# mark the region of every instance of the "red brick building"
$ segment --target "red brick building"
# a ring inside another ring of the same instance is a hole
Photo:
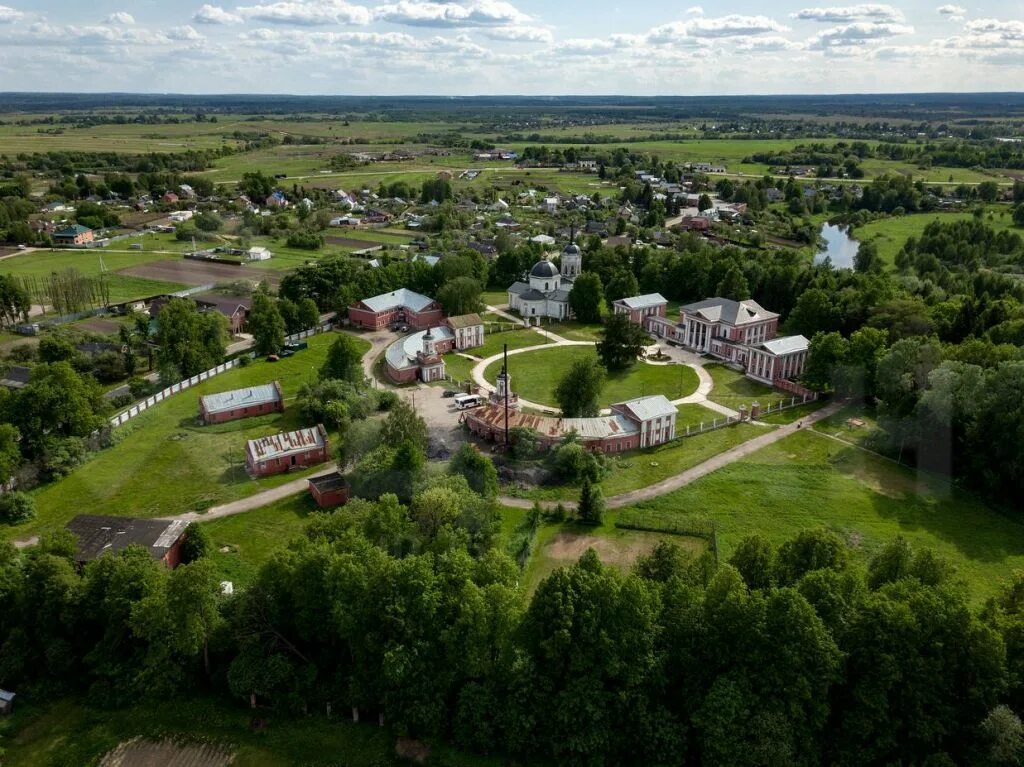
[[[442,356],[454,350],[462,350],[484,345],[484,321],[475,313],[445,319],[441,325],[400,338],[389,347],[385,354],[385,369],[390,379],[397,383],[407,383],[417,380],[428,382],[445,379],[446,366]]]
[[[181,548],[188,523],[182,520],[139,519],[134,518],[94,515],[77,515],[65,527],[77,537],[76,562],[82,565],[107,553],[115,554],[130,545],[138,545],[147,549],[154,558],[173,569],[181,563]]]
[[[617,314],[627,314],[631,322],[642,326],[645,330],[649,330],[654,324],[653,318],[662,318],[666,317],[667,301],[659,292],[643,295],[619,299],[613,303],[613,311]]]
[[[60,246],[81,247],[94,242],[94,234],[92,230],[80,224],[75,224],[54,232],[52,238],[55,245]]]
[[[317,426],[247,441],[246,460],[247,471],[251,476],[260,477],[286,472],[293,469],[318,465],[330,460],[330,450],[328,436],[322,424]]]
[[[334,472],[325,476],[310,478],[308,482],[308,488],[311,496],[320,508],[330,508],[344,505],[349,500],[351,489],[345,477],[339,472]]]
[[[368,329],[383,329],[395,322],[404,323],[415,329],[420,330],[439,325],[444,314],[439,303],[428,297],[407,289],[403,288],[392,292],[364,299],[349,307],[349,318],[354,325]]]
[[[280,382],[276,381],[269,384],[201,396],[199,400],[200,417],[205,424],[220,423],[255,416],[284,411],[284,400]]]

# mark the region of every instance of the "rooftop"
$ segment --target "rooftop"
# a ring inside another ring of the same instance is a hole
[[[449,317],[447,321],[452,328],[458,329],[482,325],[483,321],[479,315],[475,313],[468,314]]]
[[[779,337],[762,343],[759,347],[775,355],[784,355],[808,350],[809,346],[809,342],[807,338],[802,335]]]
[[[600,439],[638,432],[638,427],[627,418],[617,413],[591,418],[563,418],[530,414],[510,410],[508,414],[508,425],[510,429],[520,427],[532,429],[543,436],[556,439],[570,432],[574,431],[585,439]],[[503,429],[505,409],[499,405],[488,405],[473,411],[472,417],[497,429]]]
[[[681,313],[696,315],[710,322],[724,322],[728,324],[737,326],[780,317],[777,313],[768,311],[752,300],[737,301],[720,297],[716,297],[683,306],[680,310]]]
[[[321,492],[327,492],[343,488],[348,486],[348,482],[344,475],[337,471],[326,475],[309,478],[307,482]]]
[[[316,447],[322,447],[325,443],[326,433],[321,426],[317,426],[268,436],[248,441],[246,451],[258,461],[264,461],[289,456],[297,453],[301,453]]]
[[[620,299],[615,303],[619,303],[631,309],[640,309],[667,304],[667,300],[659,293],[653,293]]]
[[[401,338],[388,347],[386,354],[386,360],[394,369],[402,369],[420,364],[417,355],[423,348],[423,339],[429,332],[436,341],[443,341],[455,338],[451,329],[446,326],[440,326],[411,334]]]
[[[206,395],[200,398],[204,411],[210,414],[233,410],[240,407],[246,407],[281,401],[282,397],[279,383],[275,381],[274,383]]]
[[[613,405],[613,408],[621,408],[628,413],[633,415],[637,420],[643,422],[660,417],[676,415],[678,409],[663,395],[659,394],[638,398]]]
[[[107,552],[115,553],[131,545],[140,545],[146,547],[154,558],[161,559],[182,536],[188,523],[182,520],[141,519],[98,515],[78,515],[68,522],[67,529],[79,538],[75,560],[81,562],[90,561]]]
[[[405,288],[402,288],[392,292],[361,300],[363,304],[367,306],[371,311],[380,312],[398,308],[404,308],[416,312],[421,311],[433,303],[433,299]]]
[[[70,226],[69,226],[55,232],[55,236],[74,236],[92,231],[88,228],[80,224],[75,224]]]

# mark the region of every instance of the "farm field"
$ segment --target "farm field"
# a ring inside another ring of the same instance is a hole
[[[920,237],[927,225],[934,221],[949,222],[974,219],[973,212],[969,211],[918,213],[880,219],[856,228],[851,232],[854,238],[863,242],[875,242],[879,255],[885,263],[892,265],[898,252],[909,237]],[[1013,225],[1011,207],[1004,205],[987,206],[983,221],[997,231],[1014,229],[1024,237],[1024,230]]]
[[[638,363],[627,371],[607,375],[600,399],[601,407],[607,407],[614,403],[646,395],[663,394],[670,399],[684,397],[696,391],[698,383],[697,375],[691,368],[680,365],[660,366]],[[514,391],[526,400],[547,405],[555,405],[554,387],[575,360],[597,354],[589,347],[561,347],[524,353],[510,358],[509,365]],[[500,360],[486,367],[484,377],[493,384],[501,368]]]
[[[301,384],[315,376],[334,337],[332,333],[311,337],[308,350],[272,364],[259,359],[248,366],[233,369],[174,396],[148,410],[121,429],[123,436],[117,444],[99,452],[65,478],[33,491],[38,514],[32,522],[2,529],[3,537],[16,539],[62,527],[73,515],[87,509],[90,513],[146,517],[163,516],[206,509],[293,480],[302,473],[280,475],[257,480],[245,474],[245,440],[305,426],[293,401]],[[199,395],[280,380],[286,397],[286,412],[210,426],[199,425],[196,417]],[[359,339],[367,351],[370,344]]]
[[[954,488],[941,479],[917,473],[880,456],[811,431],[802,431],[670,494],[635,506],[663,513],[698,514],[716,521],[722,555],[726,560],[742,537],[759,532],[777,545],[804,528],[825,527],[838,533],[850,544],[858,559],[865,562],[881,546],[901,534],[915,547],[930,548],[956,566],[959,575],[969,586],[971,598],[976,604],[993,595],[1013,570],[1024,567],[1024,527],[991,509],[975,497]]]
[[[0,734],[5,734],[5,767],[58,767],[62,765],[92,765],[122,742],[141,735],[156,740],[178,737],[227,746],[234,751],[233,767],[264,767],[299,764],[308,767],[398,767],[405,763],[394,755],[395,732],[372,723],[353,724],[344,717],[326,719],[321,716],[293,718],[278,712],[268,714],[273,726],[255,732],[251,726],[252,712],[247,708],[220,700],[197,696],[178,696],[173,700],[145,703],[118,709],[102,707],[69,697],[46,705],[23,702],[13,717],[0,720]],[[499,767],[503,760],[464,754],[441,744],[430,744],[438,763],[458,767]]]

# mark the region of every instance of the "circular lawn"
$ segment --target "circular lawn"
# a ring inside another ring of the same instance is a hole
[[[681,364],[653,365],[639,361],[626,371],[607,374],[600,398],[600,406],[607,409],[611,404],[645,396],[662,394],[672,401],[695,393],[699,384],[698,376],[692,368]],[[508,356],[513,390],[524,399],[540,404],[557,407],[553,389],[575,360],[586,357],[596,358],[596,351],[591,346],[564,346],[542,349]],[[483,373],[487,381],[494,384],[502,366],[500,360],[489,365]]]

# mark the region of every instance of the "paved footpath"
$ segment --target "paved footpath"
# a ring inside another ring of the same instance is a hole
[[[785,425],[716,455],[680,473],[655,484],[606,499],[606,507],[611,508],[620,508],[658,497],[683,487],[717,470],[733,463],[806,427],[831,416],[844,407],[846,403],[842,401],[836,401],[805,417],[796,423]],[[498,502],[508,506],[520,508],[532,508],[533,501],[505,496],[500,496]],[[552,508],[557,504],[552,502],[544,502],[540,505],[545,508]],[[575,508],[576,502],[562,502],[566,508]]]

